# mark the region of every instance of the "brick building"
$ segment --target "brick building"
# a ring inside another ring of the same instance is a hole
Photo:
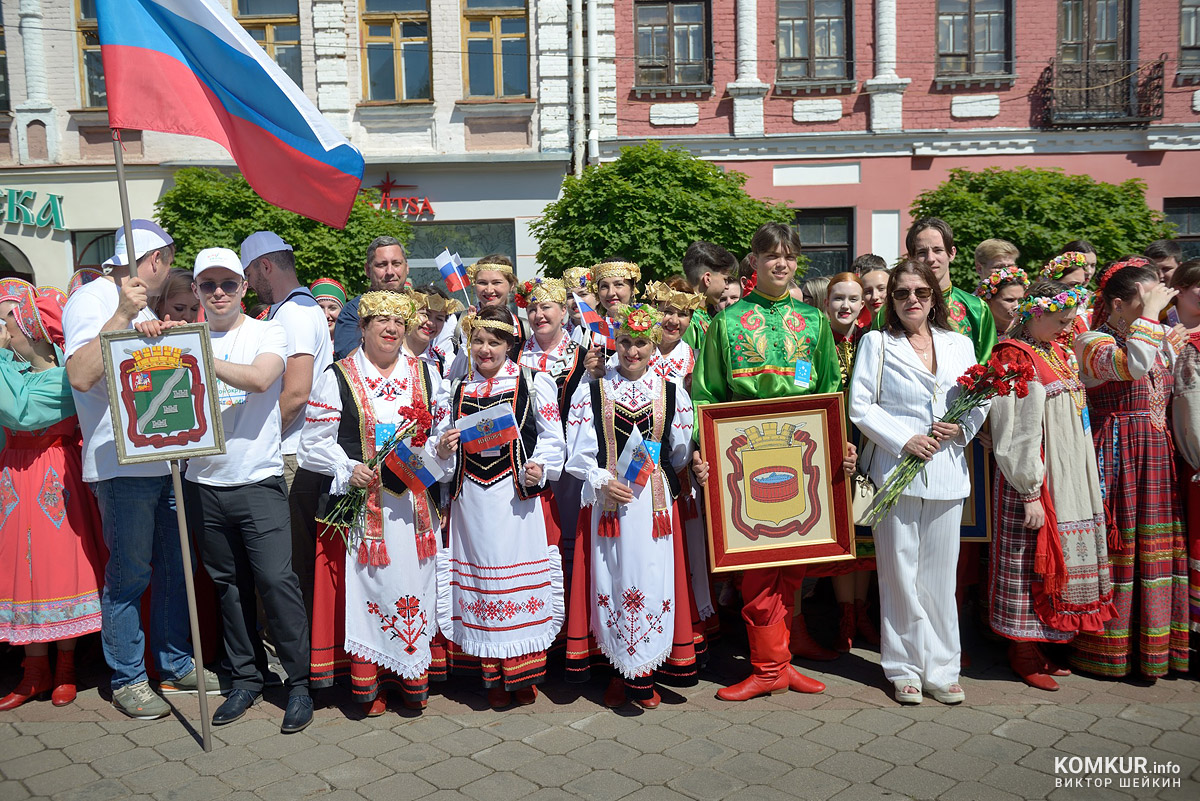
[[[599,0],[612,23],[599,34],[614,57],[616,102],[602,111],[600,157],[614,158],[621,146],[656,138],[749,175],[748,192],[795,207],[803,241],[817,268],[830,273],[867,251],[892,259],[899,255],[913,197],[943,181],[952,167],[1055,167],[1115,183],[1135,176],[1147,182],[1149,202],[1180,225],[1181,238],[1200,237],[1200,189],[1193,183],[1200,163],[1200,0],[708,0]]]
[[[446,242],[467,258],[495,251],[516,255],[522,272],[533,272],[536,246],[525,227],[558,193],[570,160],[568,128],[567,0],[219,0],[363,154],[367,164],[364,185],[384,188],[394,209],[417,224],[411,257],[418,276]],[[0,5],[0,198],[5,204],[0,242],[0,270],[62,287],[75,267],[98,264],[112,252],[112,233],[120,222],[96,21],[96,0],[1,0]],[[134,216],[149,216],[176,168],[190,165],[230,166],[233,160],[219,146],[197,138],[131,131],[123,139]]]

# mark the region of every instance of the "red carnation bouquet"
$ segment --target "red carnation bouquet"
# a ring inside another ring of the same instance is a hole
[[[986,364],[978,364],[969,368],[956,382],[962,390],[949,405],[940,422],[959,424],[968,412],[983,405],[996,395],[1006,396],[1013,393],[1021,399],[1028,394],[1028,382],[1036,376],[1031,364],[1016,365],[993,356]],[[901,494],[926,465],[925,461],[909,453],[902,460],[876,495],[866,514],[858,523],[865,525],[875,525],[895,504]]]

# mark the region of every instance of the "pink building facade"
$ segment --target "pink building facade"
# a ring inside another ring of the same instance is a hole
[[[1188,251],[1200,250],[1200,0],[662,0],[620,0],[612,4],[611,50],[615,64],[616,101],[602,120],[601,157],[614,158],[622,146],[655,139],[748,174],[747,191],[794,207],[804,243],[817,268],[828,273],[871,251],[890,261],[899,255],[913,197],[943,182],[952,168],[1053,167],[1115,183],[1136,176],[1147,183],[1149,203],[1178,223]]]

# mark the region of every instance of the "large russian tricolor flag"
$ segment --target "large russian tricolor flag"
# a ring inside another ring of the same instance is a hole
[[[216,0],[96,0],[110,127],[190,135],[210,139],[227,149],[250,184],[264,201],[339,228],[345,225],[364,174],[364,157],[328,122],[306,96]]]

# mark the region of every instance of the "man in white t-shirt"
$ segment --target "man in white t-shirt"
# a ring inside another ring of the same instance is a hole
[[[104,266],[109,272],[74,291],[63,313],[67,378],[71,383],[83,439],[83,477],[97,497],[105,543],[109,552],[101,598],[103,652],[110,667],[114,706],[132,718],[155,719],[167,716],[171,707],[150,688],[144,663],[145,639],[139,610],[142,594],[150,586],[150,649],[155,657],[163,693],[196,692],[197,680],[189,642],[189,623],[175,503],[168,462],[160,461],[122,466],[118,464],[99,338],[100,332],[130,329],[136,321],[155,319],[149,305],[161,291],[175,254],[172,237],[152,221],[138,219],[132,222],[137,278],[130,278],[124,229],[116,231],[116,253]],[[217,692],[217,676],[209,674],[206,686]]]
[[[232,671],[232,689],[213,717],[214,726],[238,721],[261,694],[266,679],[259,666],[266,663],[261,640],[256,635],[256,587],[260,594],[281,663],[285,670],[290,695],[281,730],[284,734],[300,731],[311,723],[313,706],[309,692],[310,639],[308,621],[290,555],[290,528],[281,452],[280,399],[287,347],[286,334],[277,322],[256,320],[240,312],[240,302],[246,291],[245,276],[237,255],[227,248],[208,248],[197,253],[192,284],[203,306],[210,331],[226,446],[225,455],[189,458],[184,483],[186,509],[203,561],[216,587],[222,610],[224,646]],[[168,324],[154,322],[137,326],[146,333]]]
[[[320,495],[328,490],[328,479],[314,473],[297,470],[296,454],[304,421],[304,410],[315,381],[332,363],[332,344],[324,311],[309,290],[297,278],[293,247],[272,231],[258,231],[241,242],[240,259],[246,279],[263,303],[272,304],[267,319],[279,322],[287,335],[287,354],[279,405],[283,430],[282,449],[285,481],[288,488],[292,531],[292,566],[299,580],[307,611],[311,617],[312,594],[316,536],[316,512]]]

